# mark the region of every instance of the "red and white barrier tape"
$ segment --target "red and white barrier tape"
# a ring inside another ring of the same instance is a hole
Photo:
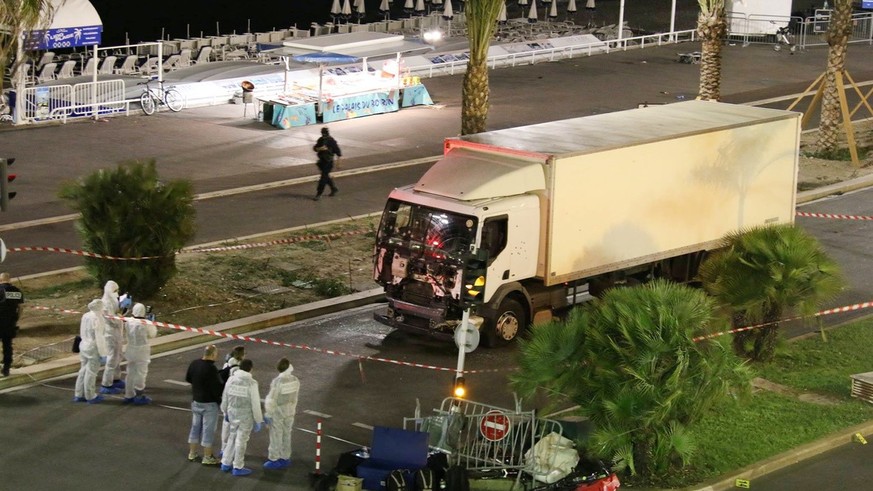
[[[796,211],[796,216],[803,217],[816,218],[839,219],[846,220],[869,221],[873,221],[873,216],[860,216],[839,214],[823,213],[817,213]]]
[[[368,233],[368,230],[357,230],[355,231],[341,232],[329,234],[321,234],[309,235],[260,243],[242,244],[238,245],[184,250],[176,252],[175,255],[189,253],[203,253],[241,250],[266,247],[278,245],[317,240],[328,240],[357,235]],[[123,261],[139,261],[159,259],[166,256],[124,257],[106,255],[85,251],[64,248],[48,247],[26,246],[7,248],[7,252],[51,252],[69,254],[100,259]]]
[[[363,361],[372,361],[410,367],[449,372],[455,372],[455,368],[436,366],[371,356],[356,354],[349,352],[319,348],[306,345],[294,344],[235,334],[226,333],[212,330],[156,321],[150,321],[143,319],[136,319],[141,323],[174,330],[204,334],[249,342],[265,344],[337,356],[351,357],[357,359],[359,363]],[[29,306],[30,309],[52,311],[71,314],[81,314],[81,312],[63,309],[57,309],[40,306]],[[471,374],[503,371],[500,369],[484,369],[480,370],[464,370],[463,373]],[[133,319],[120,316],[105,315],[106,318],[125,321]]]

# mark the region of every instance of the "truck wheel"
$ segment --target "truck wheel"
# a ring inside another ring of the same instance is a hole
[[[495,317],[489,321],[483,337],[485,346],[492,348],[506,345],[515,339],[527,326],[527,321],[524,309],[519,302],[511,298],[503,299]]]

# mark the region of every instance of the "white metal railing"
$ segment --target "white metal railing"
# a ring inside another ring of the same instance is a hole
[[[34,123],[59,120],[65,122],[68,118],[81,117],[89,117],[129,111],[129,102],[124,100],[125,86],[123,79],[83,83],[72,85],[59,85],[40,87],[30,87],[25,89],[21,100],[23,104],[22,121]]]
[[[809,17],[804,20],[800,40],[797,42],[804,47],[813,46],[820,46],[827,45],[826,33],[830,19],[829,17]],[[866,12],[852,14],[852,30],[848,42],[851,43],[862,43],[873,44],[873,12]]]
[[[587,56],[619,50],[624,51],[630,48],[644,48],[648,46],[660,46],[665,44],[695,41],[697,37],[696,30],[692,29],[670,33],[659,33],[620,39],[614,39],[593,43],[582,43],[575,45],[534,49],[521,52],[488,56],[489,68],[512,67],[552,61],[581,56]],[[453,75],[457,73],[463,73],[466,69],[468,61],[465,56],[455,60],[408,68],[410,73],[428,78],[443,75]],[[541,43],[548,40],[532,40]]]

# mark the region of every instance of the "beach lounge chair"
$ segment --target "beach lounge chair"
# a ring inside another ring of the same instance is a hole
[[[211,54],[213,48],[210,46],[205,46],[200,49],[197,58],[194,62],[196,64],[205,63],[209,63]]]
[[[192,62],[191,58],[191,54],[192,50],[189,48],[182,48],[179,54],[180,57],[178,63],[177,61],[177,66],[181,67],[185,67],[190,66]]]
[[[61,79],[70,78],[74,76],[74,71],[77,61],[73,60],[66,60],[62,65],[56,76],[57,79]]]
[[[88,59],[84,67],[81,72],[81,75],[92,75],[96,67],[96,59],[92,57]]]
[[[37,65],[37,70],[41,70],[46,64],[53,62],[56,53],[50,51],[46,51],[41,57]]]
[[[37,81],[41,83],[44,82],[55,79],[55,71],[57,67],[57,63],[52,62],[50,63],[46,63],[39,72],[39,74],[37,77]]]
[[[99,71],[100,74],[109,74],[113,73],[115,64],[117,57],[115,56],[106,56],[100,66]]]
[[[141,65],[139,69],[139,73],[143,75],[150,75],[158,73],[158,67],[159,57],[150,57],[146,62]]]
[[[181,58],[179,54],[173,54],[166,59],[163,64],[163,69],[165,72],[178,69],[179,67],[179,61]]]
[[[115,69],[116,74],[128,75],[137,74],[137,69],[136,64],[138,59],[138,55],[127,55],[122,64],[119,68]]]

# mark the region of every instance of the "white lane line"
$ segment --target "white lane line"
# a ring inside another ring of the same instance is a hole
[[[161,404],[156,404],[157,406],[174,410],[186,412],[191,412],[191,408],[184,408],[167,405]]]
[[[364,446],[364,445],[346,440],[338,437],[333,436],[329,434],[324,433],[321,435],[325,438],[328,438],[337,441],[353,445],[360,448]],[[294,430],[296,430],[315,435],[316,431],[301,428],[297,427],[294,427]]]
[[[369,430],[373,430],[374,427],[373,426],[358,422],[354,422],[356,423],[352,423],[352,426],[356,426],[357,427]]]
[[[190,386],[190,384],[186,382],[169,379],[165,379],[164,382],[169,384],[182,386],[186,387]]]
[[[319,412],[317,411],[307,409],[303,411],[303,413],[318,417],[325,418],[331,418],[332,416],[328,414]]]

